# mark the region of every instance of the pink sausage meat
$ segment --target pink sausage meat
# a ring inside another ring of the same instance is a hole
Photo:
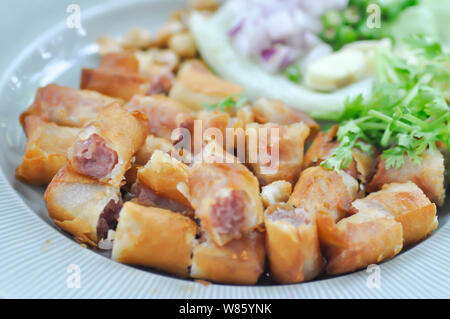
[[[104,178],[109,175],[118,161],[118,157],[116,152],[107,146],[103,138],[96,134],[92,134],[88,139],[77,142],[74,146],[74,150],[72,164],[77,171],[83,174],[97,179]]]
[[[307,225],[311,224],[311,220],[305,210],[301,208],[298,208],[292,207],[292,209],[287,209],[279,207],[269,215],[269,218],[274,221],[279,220],[287,220],[295,226],[306,225]]]
[[[216,199],[216,202],[211,207],[210,217],[212,226],[216,229],[217,232],[230,235],[236,238],[241,237],[241,230],[245,220],[246,196],[245,192],[238,190],[233,190],[229,196]]]

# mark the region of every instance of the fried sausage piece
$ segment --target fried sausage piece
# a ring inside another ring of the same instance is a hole
[[[71,163],[75,170],[85,175],[98,179],[104,178],[110,174],[118,162],[118,156],[116,151],[115,151],[106,144],[106,140],[97,134],[94,133],[84,140],[78,141],[75,144],[73,150],[73,155]]]
[[[270,269],[270,273],[276,282],[284,284],[295,283],[311,280],[321,273],[324,265],[324,261],[321,253],[315,217],[315,213],[309,213],[301,208],[296,208],[290,204],[272,205],[265,211],[266,247]]]
[[[153,153],[157,150],[159,150],[165,153],[171,154],[175,154],[176,151],[173,145],[169,140],[155,136],[151,134],[147,136],[144,144],[138,150],[135,155],[135,164],[140,166],[144,166],[150,159]]]
[[[402,224],[403,228],[403,243],[405,246],[413,244],[427,237],[431,232],[437,228],[438,224],[436,213],[436,205],[430,202],[430,201],[418,186],[411,182],[401,184],[399,183],[385,184],[380,191],[369,194],[366,198],[355,200],[352,205],[352,211],[355,212],[370,208],[374,208],[388,212],[393,215],[396,220]]]
[[[169,93],[170,97],[180,101],[187,106],[194,110],[199,110],[203,109],[205,105],[209,105],[218,103],[228,97],[235,95],[239,95],[243,93],[243,89],[237,85],[226,81],[218,77],[214,74],[201,62],[197,60],[192,60],[186,62],[181,66],[174,83]]]
[[[140,65],[139,61],[137,57],[134,53],[130,52],[122,52],[118,53],[110,53],[103,56],[98,69],[113,71],[120,73],[125,73],[138,74],[140,71]]]
[[[380,155],[378,162],[375,175],[367,186],[367,190],[371,192],[379,190],[385,184],[396,182],[399,183],[404,183],[410,181],[414,182],[417,186],[421,188],[431,201],[435,203],[439,206],[443,206],[445,199],[445,190],[444,183],[445,179],[444,174],[445,173],[444,158],[442,154],[437,150],[433,151],[425,151],[421,156],[422,161],[420,165],[416,165],[405,154],[405,162],[400,169],[390,168],[386,170],[385,161]]]
[[[293,204],[295,207],[302,208],[311,213],[325,212],[329,214],[333,221],[337,222],[346,216],[351,207],[352,202],[355,198],[359,188],[358,182],[351,176],[343,171],[337,172],[329,170],[319,166],[315,166],[307,169],[303,171],[289,199],[288,203]]]
[[[152,77],[147,75],[128,73],[121,73],[100,69],[92,69],[82,68],[82,78],[80,88],[97,91],[103,94],[123,99],[127,101],[131,99],[135,95],[148,95],[165,93],[170,87],[172,79],[170,73]]]
[[[66,164],[53,179],[49,185],[45,193],[44,198],[46,202],[49,215],[54,221],[56,225],[75,236],[75,240],[95,246],[102,239],[106,238],[109,229],[116,229],[118,214],[122,205],[122,201],[119,187],[115,187],[110,185],[101,183],[95,180],[79,174],[72,170],[70,166]]]
[[[316,136],[320,129],[318,123],[305,113],[301,111],[291,108],[281,101],[267,98],[260,98],[254,101],[251,109],[255,117],[255,121],[262,124],[269,123],[274,123],[284,125],[288,125],[300,122],[305,123],[310,129],[310,135],[308,139],[311,140]]]
[[[277,204],[287,202],[292,192],[292,184],[286,181],[280,180],[281,181],[276,181],[262,187],[261,194],[262,199],[265,206],[266,207]]]
[[[150,133],[156,136],[171,140],[173,131],[178,127],[177,118],[180,115],[186,114],[191,111],[180,102],[162,95],[142,96],[137,95],[132,98],[130,102],[125,105],[125,109],[132,111],[137,111],[142,113],[146,116]]]
[[[33,104],[25,111],[21,114],[20,119],[22,126],[27,132],[25,118],[31,115],[39,116],[46,120],[62,126],[81,127],[93,120],[98,116],[99,111],[113,104],[122,104],[121,100],[116,99],[106,96],[94,91],[84,90],[79,90],[65,87],[54,84],[50,84],[38,90]]]
[[[54,123],[49,122],[38,116],[32,115],[25,118],[24,123],[27,130],[26,133],[28,140],[25,147],[25,154],[16,170],[16,177],[30,184],[44,185],[50,183],[52,179],[56,174],[64,165],[67,161],[67,151],[76,139],[80,129],[68,127],[59,126]]]
[[[284,180],[293,183],[295,183],[299,176],[301,171],[304,153],[304,145],[310,131],[307,125],[303,123],[297,123],[286,126],[271,123],[263,124],[252,123],[246,126],[247,140],[247,163],[257,177],[262,185],[266,185],[278,180]]]
[[[204,161],[194,162],[194,164],[189,171],[188,185],[190,196],[190,201],[195,211],[196,217],[200,219],[201,226],[212,240],[221,247],[233,239],[241,238],[245,234],[259,226],[263,221],[263,205],[260,197],[258,182],[256,178],[244,165],[237,163],[209,163]]]
[[[92,90],[111,96],[123,99],[127,101],[131,99],[134,95],[145,95],[167,93],[172,85],[173,77],[172,71],[168,68],[161,68],[155,71],[150,72],[142,70],[139,59],[134,54],[121,52],[122,53],[110,53],[104,56],[98,69],[82,69],[80,88]]]
[[[193,256],[191,272],[191,277],[198,279],[208,280],[220,283],[231,284],[252,285],[256,283],[264,270],[265,257],[264,238],[264,234],[255,231],[247,234],[239,239],[235,239],[222,246],[217,245],[214,241],[206,237],[200,239],[201,243],[195,246],[193,250]]]
[[[92,122],[81,131],[76,142],[69,150],[68,155],[71,167],[79,173],[116,186],[121,183],[127,170],[131,167],[131,160],[135,152],[141,147],[145,140],[148,131],[141,121],[126,110],[116,105],[113,105],[99,112],[98,120]]]
[[[331,216],[324,212],[319,212],[317,216],[317,222],[319,233],[319,238],[328,262],[326,269],[327,273],[333,275],[351,272],[366,267],[371,264],[379,263],[396,255],[402,250],[403,244],[403,233],[402,224],[396,221],[391,214],[374,209],[365,209],[360,211],[356,214],[340,220],[336,225]]]
[[[153,153],[151,158],[147,164],[138,170],[137,176],[139,181],[153,190],[158,194],[174,200],[182,204],[187,207],[191,207],[189,200],[179,189],[184,186],[188,179],[189,175],[189,167],[172,157],[168,154],[158,150]]]
[[[191,219],[180,214],[175,213],[169,210],[152,207],[145,207],[132,202],[126,202],[121,210],[118,224],[114,239],[114,244],[112,254],[112,259],[122,263],[151,267],[162,270],[180,277],[188,277],[191,263],[192,248],[194,244],[197,231],[197,226]]]

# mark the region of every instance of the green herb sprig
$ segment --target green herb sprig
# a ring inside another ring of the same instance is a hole
[[[232,95],[217,103],[215,104],[205,105],[205,108],[209,111],[213,111],[218,110],[223,112],[227,112],[232,110],[233,109],[238,109],[245,105],[248,101],[247,97],[242,96],[238,96]]]
[[[334,170],[339,170],[348,167],[352,159],[352,148],[357,147],[361,148],[361,140],[370,143],[382,150],[387,168],[399,168],[405,163],[405,154],[413,163],[420,164],[422,153],[428,149],[432,151],[436,149],[436,142],[443,142],[450,150],[450,110],[442,92],[447,89],[450,81],[450,56],[444,53],[440,44],[422,36],[417,36],[408,40],[414,55],[414,63],[409,62],[404,58],[398,56],[387,50],[378,52],[376,57],[377,75],[377,82],[372,93],[366,97],[360,95],[345,102],[345,108],[340,118],[341,125],[337,133],[337,138],[340,144],[334,151],[328,160],[323,162],[322,166]]]
[[[301,73],[300,66],[297,64],[293,64],[291,65],[285,69],[284,73],[288,80],[295,83],[300,83],[301,77]]]

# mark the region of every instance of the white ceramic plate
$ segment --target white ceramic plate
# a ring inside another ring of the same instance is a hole
[[[85,298],[281,298],[324,298],[399,297],[450,297],[450,277],[447,272],[450,267],[450,236],[449,205],[439,210],[439,227],[430,238],[393,259],[380,265],[380,288],[369,288],[367,283],[372,273],[361,271],[352,274],[295,285],[257,286],[202,285],[193,281],[182,280],[113,262],[102,254],[82,247],[55,226],[48,217],[42,197],[44,188],[29,186],[14,179],[14,172],[23,154],[25,138],[18,122],[18,116],[32,101],[38,87],[53,82],[63,85],[78,87],[81,66],[95,67],[99,61],[95,53],[95,40],[100,34],[118,35],[134,25],[155,29],[165,20],[170,11],[185,2],[181,0],[104,2],[100,5],[82,10],[82,32],[67,28],[64,20],[69,15],[64,11],[59,13],[61,22],[16,52],[13,61],[1,61],[1,65],[8,65],[8,69],[0,74],[0,178],[0,296],[20,298],[34,297]],[[20,23],[23,18],[18,10],[22,2],[10,1],[9,21]],[[27,1],[27,5],[32,6],[36,12],[35,19],[45,19],[48,12],[39,8],[38,2]],[[80,287],[76,289],[76,281],[72,280],[78,266],[80,277]],[[23,37],[35,30],[11,26],[11,29],[22,30]],[[9,41],[22,35],[8,33]],[[74,3],[71,1],[58,1],[59,5],[63,3]]]

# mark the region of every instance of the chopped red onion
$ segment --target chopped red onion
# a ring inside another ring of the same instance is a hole
[[[298,56],[298,52],[294,49],[288,46],[278,45],[272,50],[276,51],[271,55],[269,59],[261,59],[262,66],[269,72],[276,72],[284,69],[288,66],[295,62],[295,61]]]
[[[272,41],[284,40],[296,34],[296,25],[295,25],[290,12],[284,11],[280,11],[276,12],[268,17],[265,22],[268,33]]]
[[[232,37],[236,36],[241,30],[243,26],[245,23],[245,19],[241,19],[228,33],[229,36]]]
[[[235,21],[228,32],[236,50],[242,56],[256,58],[268,72],[279,72],[298,60],[300,57],[304,56],[315,47],[323,43],[316,35],[321,32],[322,26],[319,15],[331,8],[339,9],[345,7],[348,0],[248,0],[244,1],[236,0],[229,0],[225,5],[235,17]]]
[[[275,55],[276,51],[274,48],[268,48],[270,49],[265,49],[261,51],[261,55],[264,60],[268,61],[273,55],[274,53]]]

